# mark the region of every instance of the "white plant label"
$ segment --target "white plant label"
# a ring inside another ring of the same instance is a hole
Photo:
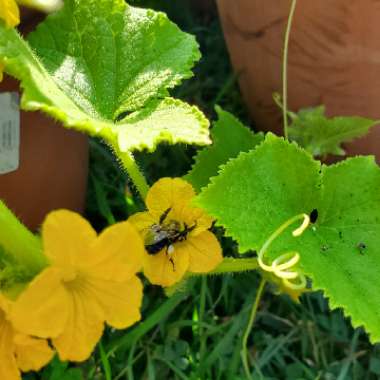
[[[8,173],[17,170],[19,166],[20,129],[20,119],[19,96],[17,92],[9,92],[5,93],[0,93],[0,175]]]

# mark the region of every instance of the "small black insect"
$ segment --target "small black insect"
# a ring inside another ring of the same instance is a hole
[[[357,244],[357,249],[358,249],[360,254],[363,255],[364,255],[366,248],[367,250],[367,245],[365,243],[361,242]]]
[[[316,222],[318,218],[318,211],[317,209],[313,209],[310,214],[309,217],[310,217],[310,221],[312,224],[316,223]]]
[[[189,233],[195,229],[196,224],[190,227],[184,222],[184,228],[181,228],[181,224],[177,221],[173,220],[166,221],[171,208],[169,208],[160,216],[158,224],[153,224],[149,229],[145,237],[145,247],[148,254],[153,255],[157,254],[166,247],[166,253],[169,257],[169,259],[173,266],[173,270],[175,270],[173,260],[171,256],[174,251],[174,243],[186,240]]]
[[[321,246],[320,249],[322,252],[327,252],[328,251],[330,247],[327,245],[325,244]]]

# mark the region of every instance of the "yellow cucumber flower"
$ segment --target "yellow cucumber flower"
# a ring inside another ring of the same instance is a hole
[[[179,281],[187,271],[195,273],[206,273],[213,270],[222,260],[222,251],[219,243],[214,234],[208,231],[214,221],[202,209],[192,206],[191,202],[196,195],[192,186],[187,182],[178,178],[162,178],[153,185],[147,194],[146,203],[148,211],[134,214],[128,220],[137,227],[145,242],[146,253],[144,263],[144,273],[151,283],[163,286],[170,286]]]
[[[11,28],[17,26],[20,22],[20,12],[17,3],[21,4],[20,5],[35,9],[44,12],[49,13],[59,9],[62,5],[62,0],[4,0],[0,0],[0,19],[4,20],[7,27]]]
[[[0,0],[0,20],[4,20],[5,23],[7,27],[11,28],[17,26],[20,22],[20,14],[19,9],[15,0]],[[3,75],[4,65],[1,61],[0,64],[0,83],[3,79]]]
[[[12,322],[18,330],[37,337],[50,338],[59,355],[61,360],[84,361],[89,357],[102,334],[105,322],[116,329],[123,329],[141,319],[140,310],[142,299],[142,284],[136,273],[141,270],[144,248],[141,238],[133,226],[128,222],[119,223],[107,228],[98,236],[87,221],[77,214],[63,209],[49,214],[42,227],[43,250],[51,265],[38,274],[16,301],[11,316]]]
[[[17,26],[20,22],[20,14],[18,6],[15,0],[0,0],[0,19],[4,20],[7,27],[11,28]]]
[[[49,347],[45,340],[37,339],[17,332],[9,320],[9,316],[12,304],[7,298],[0,294],[0,379],[7,380],[21,380],[20,370],[27,372],[32,370],[37,371],[49,362],[55,354]]]

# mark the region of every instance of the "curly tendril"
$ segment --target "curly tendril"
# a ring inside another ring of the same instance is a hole
[[[258,261],[259,265],[264,271],[272,273],[281,280],[286,287],[296,290],[300,290],[305,288],[307,284],[305,275],[298,271],[296,267],[300,259],[300,254],[295,251],[286,252],[278,257],[269,265],[264,263],[264,256],[272,242],[287,229],[290,225],[299,220],[303,220],[301,226],[294,230],[291,234],[295,237],[300,237],[310,224],[310,217],[306,214],[300,214],[293,217],[280,226],[267,240],[262,247],[258,254]]]

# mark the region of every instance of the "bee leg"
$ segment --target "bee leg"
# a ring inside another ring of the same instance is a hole
[[[160,226],[165,220],[167,216],[171,210],[171,207],[166,210],[165,209],[164,213],[160,216],[159,221]]]
[[[167,247],[166,252],[166,253],[169,258],[169,260],[173,267],[173,271],[175,271],[175,266],[174,261],[172,255],[174,252],[174,246],[171,244]]]
[[[169,258],[170,263],[171,262],[173,269],[174,273],[175,271],[175,265],[173,259],[174,258]]]
[[[188,232],[190,232],[194,230],[197,226],[197,222],[195,222],[194,225],[189,228],[188,227]]]
[[[195,222],[193,226],[189,227],[186,223],[184,223],[184,227],[183,231],[179,232],[178,237],[178,241],[185,241],[187,238],[188,234],[196,228],[197,224],[197,222]]]

